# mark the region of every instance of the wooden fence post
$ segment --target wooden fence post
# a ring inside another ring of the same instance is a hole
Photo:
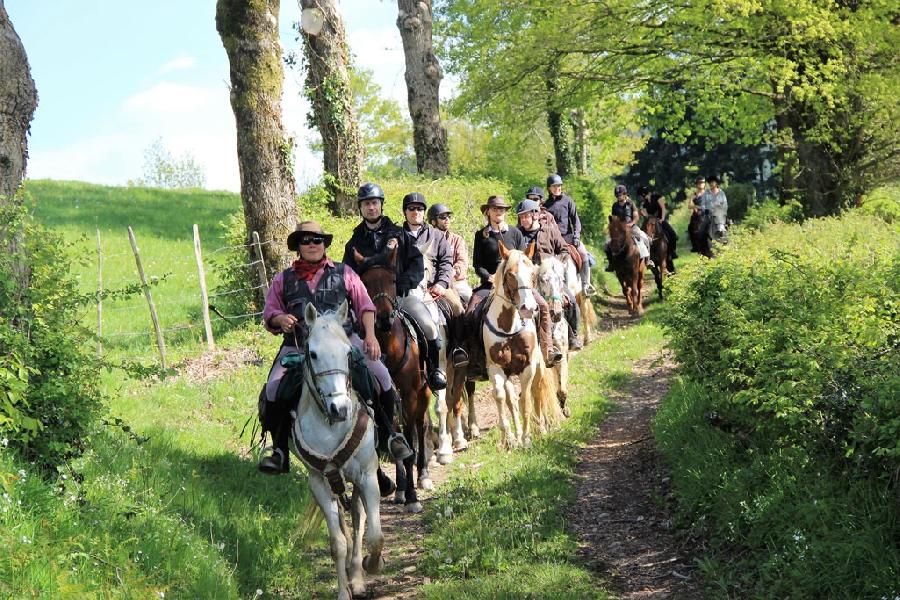
[[[257,231],[253,231],[252,236],[253,244],[256,250],[257,258],[257,268],[260,281],[260,285],[263,292],[262,296],[265,298],[268,292],[268,282],[266,269],[261,248],[260,238]]]
[[[135,237],[132,229],[129,225],[128,232],[130,241],[135,258],[137,267],[144,291],[145,296],[148,302],[152,321],[156,334],[157,344],[160,355],[162,369],[167,369],[165,345],[156,310],[143,268]]]
[[[204,267],[201,252],[201,245],[198,224],[193,224],[194,242],[194,247],[198,270],[201,297],[202,309],[207,345],[210,351],[215,350],[215,346],[212,331],[208,305],[208,296],[206,284]]]
[[[97,353],[98,357],[102,356],[103,351],[102,340],[102,294],[103,290],[102,267],[102,251],[100,233],[99,227],[96,230],[98,258],[98,291],[97,314],[97,332],[98,342]]]

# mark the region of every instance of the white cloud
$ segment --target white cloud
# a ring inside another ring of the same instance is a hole
[[[135,113],[187,113],[199,111],[208,106],[211,101],[210,89],[170,82],[162,81],[148,89],[141,91],[129,97],[125,102],[125,110]]]
[[[175,71],[189,69],[197,65],[197,60],[195,57],[188,55],[180,55],[161,66],[157,71],[158,76]]]

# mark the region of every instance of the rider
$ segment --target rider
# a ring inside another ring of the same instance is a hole
[[[587,250],[580,240],[582,232],[582,225],[573,199],[562,192],[563,180],[558,174],[551,174],[547,179],[547,184],[549,197],[544,204],[544,208],[553,216],[563,238],[577,249],[582,259],[582,266],[580,274],[585,295],[590,296],[596,294],[596,290],[590,281],[590,265]]]
[[[641,209],[641,214],[647,217],[655,217],[667,239],[669,262],[674,273],[675,269],[673,260],[677,258],[676,247],[678,237],[674,229],[667,220],[668,212],[663,195],[658,193],[652,193],[647,201],[644,202]]]
[[[264,429],[272,434],[273,444],[271,455],[264,451],[257,468],[266,473],[277,474],[289,470],[288,443],[290,424],[288,413],[291,406],[278,397],[278,388],[287,370],[280,360],[289,353],[296,352],[305,344],[308,331],[303,315],[307,304],[312,303],[319,312],[334,312],[347,300],[351,309],[345,326],[351,343],[366,354],[366,366],[383,390],[379,403],[373,407],[382,447],[387,446],[395,458],[401,459],[411,455],[411,450],[403,437],[393,430],[391,420],[396,394],[386,367],[379,361],[381,350],[374,332],[374,306],[358,275],[349,267],[325,256],[333,235],[325,233],[316,221],[304,221],[287,237],[287,248],[299,254],[291,267],[275,275],[268,290],[263,316],[265,327],[275,335],[283,335],[282,345],[270,370],[265,388],[265,404],[261,405],[261,419]],[[383,496],[393,492],[393,482],[379,471],[378,480]],[[365,340],[360,339],[358,331],[364,331]]]
[[[727,212],[727,199],[724,191],[719,188],[720,182],[719,178],[715,175],[710,175],[705,179],[709,187],[703,194],[701,201],[701,209],[705,212],[710,212],[715,208],[723,207]]]
[[[429,387],[434,391],[445,390],[447,383],[446,376],[439,366],[438,359],[441,342],[437,325],[419,296],[410,292],[419,286],[425,276],[423,256],[414,242],[404,231],[383,214],[384,192],[378,184],[366,183],[359,188],[357,196],[358,208],[364,220],[355,228],[345,247],[344,262],[354,268],[358,268],[354,254],[354,250],[366,257],[380,255],[385,251],[397,248],[397,271],[396,284],[400,307],[412,320],[425,342],[425,356]]]
[[[547,224],[541,218],[539,201],[526,198],[517,205],[518,226],[524,237],[526,246],[531,243],[535,243],[535,251],[533,262],[538,265],[543,257],[553,257],[561,254],[568,253],[567,244],[553,223]],[[573,314],[573,318],[568,320],[572,330],[570,337],[570,348],[574,350],[580,349],[582,345],[577,335],[577,314]],[[568,286],[564,285],[563,291],[566,296],[568,313],[577,313],[578,307],[575,298]],[[551,352],[558,349],[552,347]]]
[[[638,212],[633,202],[628,195],[626,186],[620,184],[615,187],[614,192],[616,199],[612,206],[611,215],[616,217],[625,222],[627,226],[631,227],[633,236],[637,239],[639,252],[642,259],[646,259],[648,266],[655,266],[649,256],[649,251],[650,241],[648,237],[636,224],[638,216]],[[609,240],[604,244],[604,249],[609,263],[605,271],[613,272],[612,257]]]
[[[698,252],[700,249],[700,244],[694,232],[695,228],[699,227],[702,218],[701,211],[701,206],[704,195],[706,191],[706,180],[702,175],[698,175],[695,180],[695,190],[690,203],[691,213],[691,217],[688,231],[691,244],[691,252]]]
[[[453,213],[448,206],[438,203],[428,208],[427,219],[430,225],[440,230],[445,234],[451,254],[453,269],[453,279],[452,284],[460,296],[463,306],[467,305],[472,294],[472,289],[467,279],[468,267],[468,258],[463,237],[450,231],[450,225]]]
[[[502,241],[506,249],[523,251],[528,247],[519,227],[510,227],[506,222],[506,212],[510,207],[501,196],[491,196],[486,203],[481,206],[481,211],[487,218],[487,225],[476,232],[474,236],[473,255],[473,266],[482,283],[474,291],[472,300],[467,309],[467,315],[472,315],[476,308],[489,293],[493,286],[491,279],[502,260],[498,243]],[[548,304],[540,295],[537,290],[532,290],[539,309],[539,338],[546,366],[551,366],[563,357],[558,349],[552,346],[551,318]]]

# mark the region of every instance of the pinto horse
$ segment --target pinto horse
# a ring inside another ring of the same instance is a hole
[[[534,242],[525,251],[509,250],[499,241],[501,260],[493,277],[493,293],[487,298],[482,333],[487,363],[488,377],[492,384],[504,443],[511,448],[521,445],[527,447],[531,445],[532,421],[542,433],[562,420],[562,414],[557,399],[554,377],[548,373],[538,342],[536,326],[533,316],[538,307],[534,295],[536,269],[531,260],[534,250]],[[511,378],[518,374],[521,391],[517,394]],[[503,406],[508,408],[512,418],[512,430]]]
[[[418,486],[428,490],[433,487],[427,467],[425,439],[426,431],[426,418],[430,399],[432,394],[421,366],[419,349],[414,335],[400,315],[396,291],[396,275],[397,251],[395,247],[388,252],[383,262],[377,257],[365,257],[355,251],[355,258],[362,272],[360,276],[376,307],[375,333],[384,355],[384,361],[401,399],[401,419],[403,426],[403,433],[414,452],[413,456],[398,464],[396,469],[397,487],[395,502],[405,504],[407,512],[417,513],[422,512],[423,508],[417,497],[413,468],[414,462],[419,475]]]
[[[609,231],[610,239],[609,246],[612,259],[611,264],[621,285],[623,294],[631,314],[641,315],[644,311],[642,304],[642,289],[645,265],[644,261],[641,259],[640,252],[634,240],[631,228],[622,220],[613,216],[609,216]]]
[[[659,300],[663,302],[664,296],[664,290],[663,290],[667,267],[672,266],[668,248],[668,241],[664,232],[661,228],[657,217],[650,216],[646,220],[643,226],[643,230],[651,240],[650,251],[650,257],[655,264],[651,269],[653,273],[657,288]]]

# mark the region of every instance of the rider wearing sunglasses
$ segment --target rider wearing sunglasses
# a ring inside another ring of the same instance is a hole
[[[291,407],[279,397],[278,390],[287,370],[280,360],[289,353],[296,352],[305,345],[308,331],[303,315],[307,304],[312,303],[320,313],[337,311],[346,300],[351,309],[344,327],[353,346],[365,352],[366,367],[384,389],[391,389],[390,374],[380,359],[381,350],[374,333],[375,307],[358,275],[344,264],[327,258],[326,251],[332,241],[332,235],[325,233],[316,221],[304,221],[287,238],[288,249],[299,255],[289,268],[275,275],[269,287],[263,314],[264,324],[271,333],[283,336],[282,346],[270,370],[265,388],[265,403],[260,406],[262,427],[272,434],[273,444],[270,454],[264,451],[259,463],[259,469],[266,473],[276,474],[288,471],[288,443],[290,424],[288,413]],[[391,441],[388,445],[392,454],[409,456],[411,452],[405,443],[397,443],[394,439],[404,439],[392,431],[390,417],[378,406],[374,406],[376,422],[381,430],[388,433]],[[392,493],[393,482],[378,470],[379,483],[383,496]],[[365,339],[360,339],[359,332],[363,333]]]

